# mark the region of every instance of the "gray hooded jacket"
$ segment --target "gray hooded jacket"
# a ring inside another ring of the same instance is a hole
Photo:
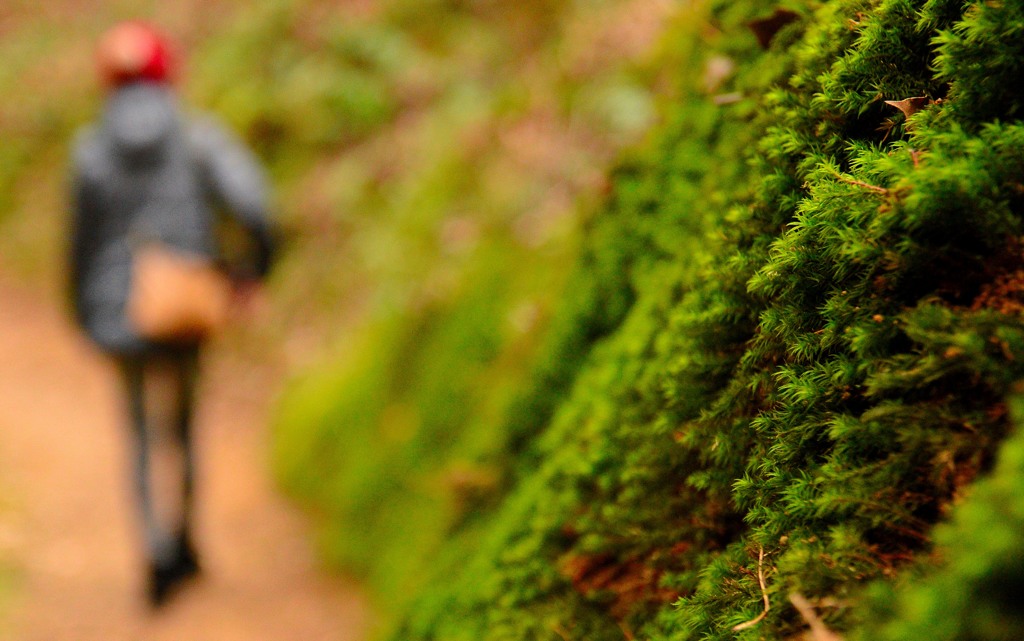
[[[182,250],[215,258],[214,211],[221,206],[251,234],[258,254],[255,258],[257,276],[263,276],[269,267],[272,250],[272,234],[268,217],[265,181],[253,155],[208,117],[191,121],[182,116],[172,92],[162,84],[139,82],[122,87],[109,97],[99,122],[79,135],[73,151],[72,184],[71,294],[77,321],[103,350],[120,355],[140,354],[158,348],[136,334],[126,316],[133,248],[144,242],[158,240]]]

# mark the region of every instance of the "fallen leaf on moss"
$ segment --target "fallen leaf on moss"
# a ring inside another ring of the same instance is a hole
[[[931,99],[925,96],[920,96],[916,97],[912,97],[897,101],[887,100],[884,103],[900,110],[904,114],[906,118],[909,118],[931,103]]]

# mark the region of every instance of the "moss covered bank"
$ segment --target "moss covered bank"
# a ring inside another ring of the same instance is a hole
[[[341,559],[375,576],[384,607],[398,613],[390,633],[397,639],[793,639],[816,624],[852,639],[1019,639],[1024,633],[1018,587],[1024,582],[1024,493],[1018,381],[1024,377],[1024,102],[1024,3],[896,0],[774,4],[755,1],[714,2],[688,15],[670,36],[679,60],[678,99],[656,137],[620,165],[540,346],[521,356],[531,367],[494,387],[475,378],[513,355],[486,342],[498,322],[488,293],[514,265],[490,266],[435,329],[394,326],[362,360],[296,384],[286,400],[279,428],[285,482],[312,495],[352,533]],[[437,426],[418,433],[389,394],[411,386]],[[374,424],[398,465],[359,466],[372,442],[345,427]],[[417,381],[421,363],[437,359],[455,379]],[[309,491],[324,468],[338,470],[332,490]]]

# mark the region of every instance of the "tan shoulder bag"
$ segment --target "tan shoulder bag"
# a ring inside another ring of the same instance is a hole
[[[232,289],[230,279],[209,258],[187,253],[153,241],[135,248],[133,258],[131,288],[128,303],[128,315],[133,326],[140,335],[158,342],[193,342],[201,340],[224,325],[229,315]]]

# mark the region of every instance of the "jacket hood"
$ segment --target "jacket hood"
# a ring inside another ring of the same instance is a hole
[[[177,108],[175,100],[169,89],[161,85],[152,83],[134,83],[118,90],[108,99],[102,119],[103,128],[115,154],[134,164],[147,165],[156,163],[164,157],[175,134],[179,129]]]

